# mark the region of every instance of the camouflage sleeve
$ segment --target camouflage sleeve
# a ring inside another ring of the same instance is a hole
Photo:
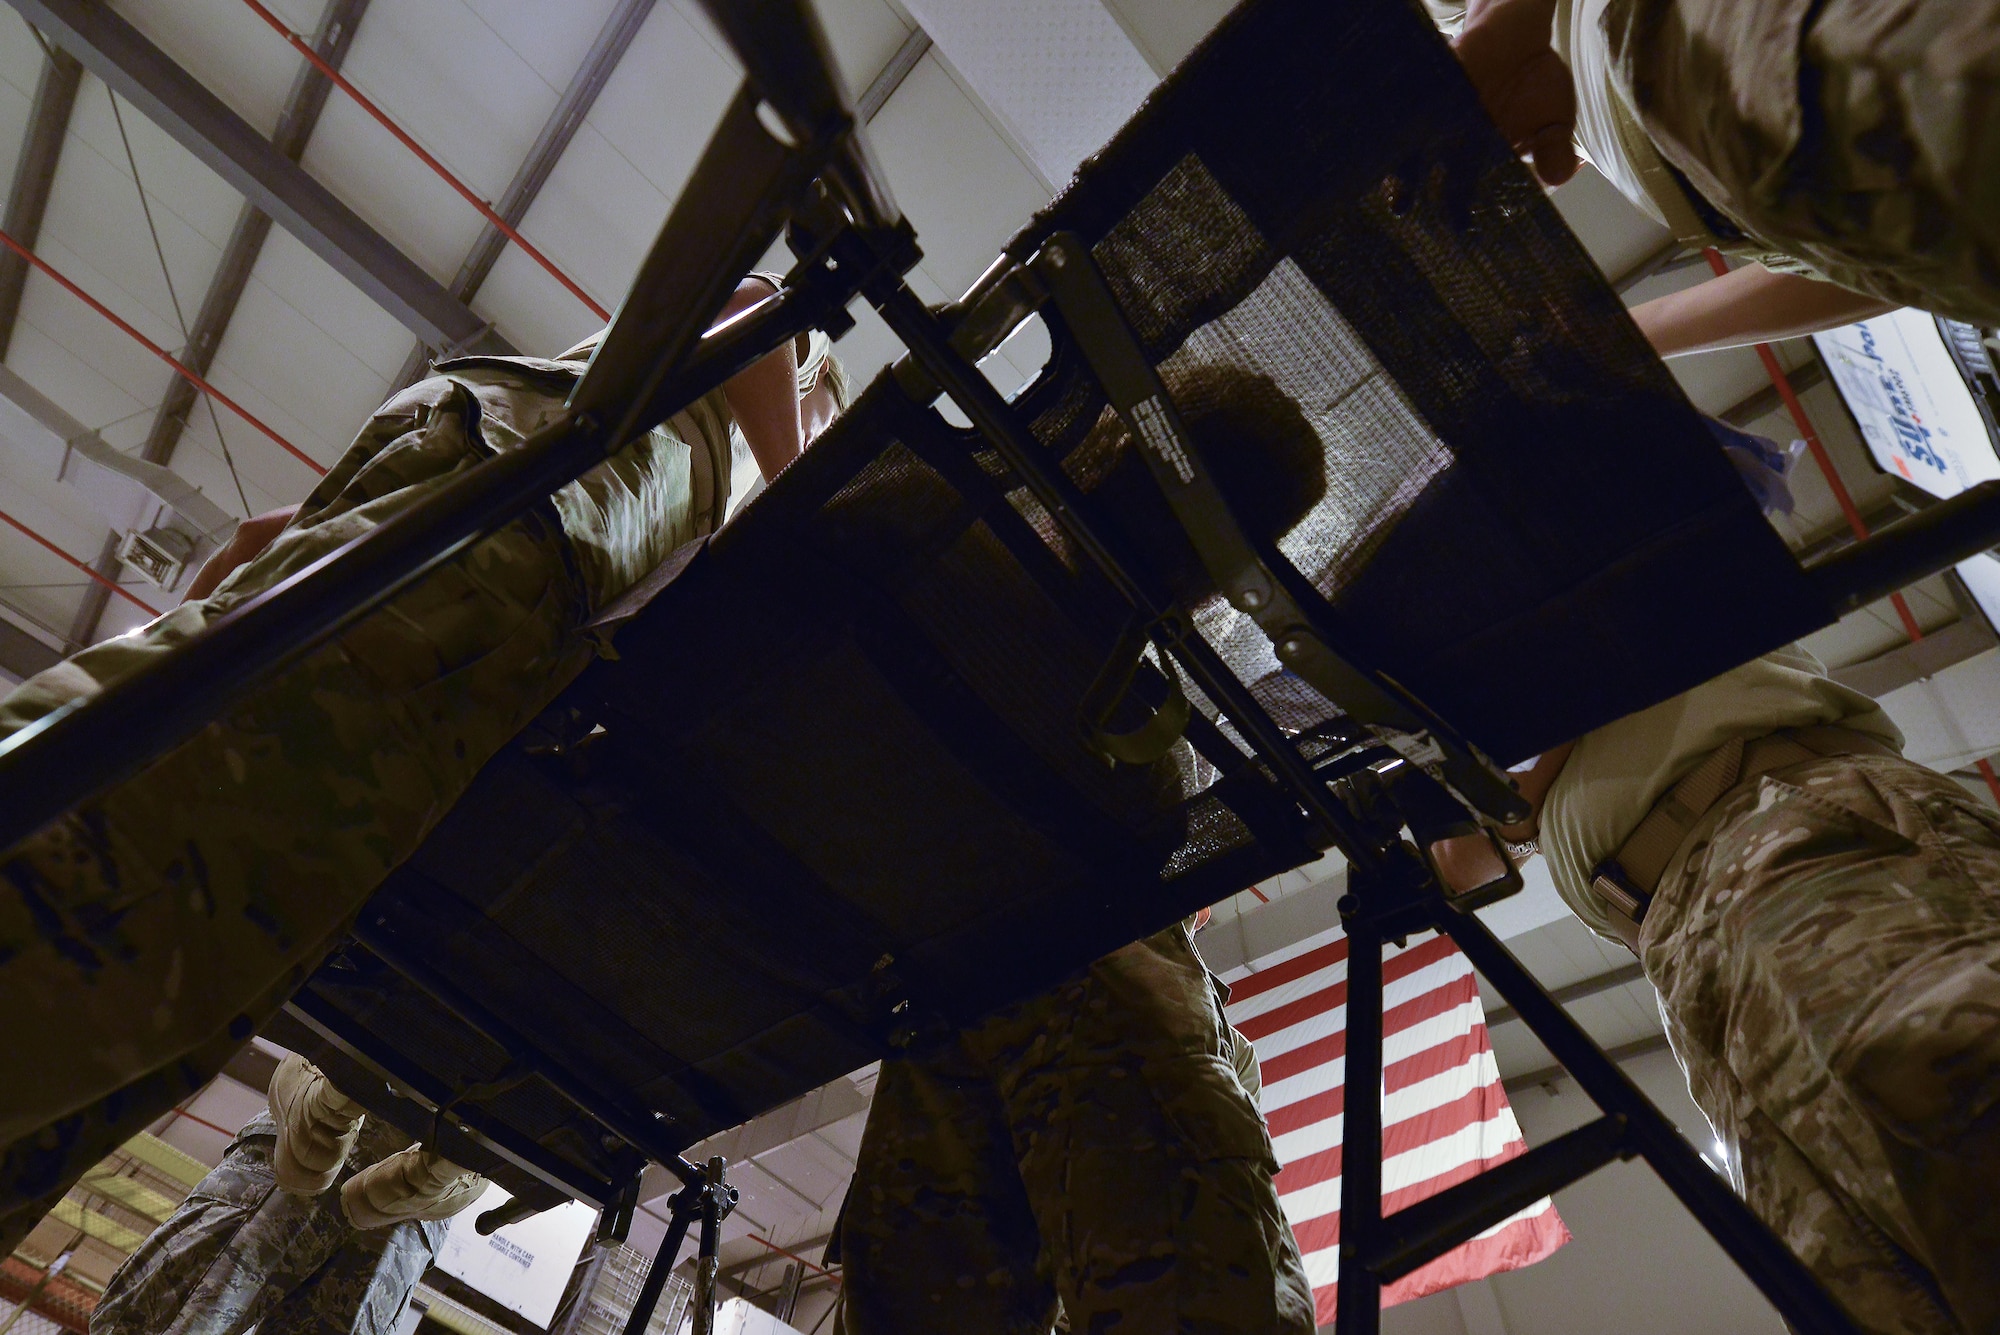
[[[469,394],[448,376],[433,376],[393,396],[372,415],[347,450],[306,497],[290,527],[305,527],[328,519],[407,484],[406,468],[397,468],[398,478],[381,477],[376,484],[356,489],[355,485],[377,460],[398,457],[390,448],[408,434],[425,430],[436,413],[443,411],[477,414]]]
[[[1255,1103],[1259,1098],[1262,1084],[1260,1066],[1254,1046],[1241,1031],[1232,1025],[1229,1029],[1231,1045],[1231,1060],[1240,1084]]]
[[[268,572],[281,567],[279,578],[292,572],[285,560],[288,535],[338,515],[378,493],[396,489],[408,480],[383,478],[381,486],[358,489],[351,486],[393,443],[429,422],[433,414],[448,404],[455,387],[448,379],[434,377],[394,397],[373,415],[339,462],[320,480],[289,524],[263,556],[240,568],[203,602],[185,603],[152,622],[143,633],[116,637],[80,651],[63,662],[32,677],[0,699],[0,736],[5,736],[78,699],[87,698],[181,644],[206,627],[212,602],[220,609],[276,581]]]

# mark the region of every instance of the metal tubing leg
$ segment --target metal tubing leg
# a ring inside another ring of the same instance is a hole
[[[1626,1142],[1626,1116],[1610,1113],[1464,1182],[1384,1217],[1374,1238],[1359,1241],[1368,1267],[1383,1283],[1392,1283],[1532,1204],[1616,1159],[1632,1157]]]
[[[481,1236],[489,1236],[503,1228],[541,1212],[545,1207],[527,1198],[516,1197],[501,1205],[487,1210],[478,1215],[475,1222],[475,1230]]]
[[[435,1123],[434,1112],[451,1103],[454,1095],[449,1085],[405,1056],[380,1043],[361,1024],[309,988],[284,1005],[286,1015],[390,1088],[400,1091],[389,1096],[399,1107],[424,1122]],[[610,1208],[618,1195],[618,1183],[604,1180],[550,1151],[476,1105],[459,1108],[452,1119],[433,1129],[437,1151],[464,1163],[452,1149],[463,1140],[485,1150],[565,1195]]]
[[[1380,1327],[1380,1281],[1364,1260],[1364,1247],[1377,1231],[1381,1218],[1382,940],[1365,907],[1371,880],[1357,876],[1356,893],[1342,897],[1341,908],[1348,943],[1346,1041],[1342,1139],[1336,1335],[1376,1335]]]
[[[868,284],[863,290],[915,361],[961,409],[1133,607],[1154,624],[1163,624],[1179,615],[1170,603],[1117,541],[1086,522],[1075,486],[1050,463],[1044,449],[1014,409],[978,370],[955,350],[946,331],[906,284],[898,280]],[[1375,849],[1343,806],[1331,800],[1324,785],[1264,709],[1199,635],[1189,632],[1170,644],[1175,657],[1205,694],[1229,716],[1306,810],[1359,867],[1378,858]],[[842,263],[865,264],[872,258],[857,237],[847,243],[859,249],[843,257]]]
[[[1838,615],[1854,610],[2000,543],[2000,480],[1986,481],[1899,521],[1807,568],[1806,575]]]
[[[671,1198],[669,1226],[626,1322],[623,1335],[644,1335],[678,1256],[694,1216],[702,1208],[703,1190],[699,1184],[689,1184]]]
[[[725,1184],[725,1158],[717,1156],[709,1159],[705,1167],[705,1184],[701,1190],[701,1229],[692,1303],[693,1313],[692,1335],[713,1335],[716,1312],[719,1262],[718,1257],[720,1222],[734,1204],[735,1192]]]
[[[355,936],[387,965],[430,996],[462,1022],[511,1053],[534,1074],[599,1123],[691,1185],[702,1182],[701,1171],[682,1156],[663,1125],[643,1111],[631,1109],[602,1092],[518,1032],[416,954],[407,950],[380,928],[381,919],[364,917],[354,928]]]
[[[1600,1108],[1625,1117],[1628,1141],[1793,1327],[1806,1335],[1860,1335],[1859,1329],[1807,1268],[1705,1164],[1679,1131],[1519,964],[1481,921],[1433,900],[1431,911],[1434,923],[1454,939],[1477,970],[1487,978]],[[1354,1070],[1350,1037],[1348,1115],[1354,1114]],[[1350,1029],[1355,988],[1350,981]]]

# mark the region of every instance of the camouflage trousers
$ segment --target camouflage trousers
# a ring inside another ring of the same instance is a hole
[[[1095,1332],[1311,1332],[1313,1299],[1272,1182],[1277,1167],[1262,1120],[1232,1071],[1228,1033],[1185,931],[1177,927],[1113,953],[1068,984],[999,1013],[938,1050],[884,1060],[838,1235],[845,1279],[841,1330],[857,1335],[943,1331],[1016,1335],[1050,1331],[1058,1296],[1073,1330]]]
[[[1977,323],[2000,324],[2000,0],[1610,0],[1604,20],[1616,70],[1654,144],[1704,199],[1746,235],[1738,253],[1783,252],[1851,289]]]
[[[0,1048],[0,1255],[4,1255],[81,1172],[202,1085],[307,976],[378,883],[410,854],[497,749],[526,725],[589,658],[578,633],[585,601],[553,515],[530,515],[488,538],[240,697],[219,720],[148,768],[39,832],[0,860],[0,1013],[9,1017],[10,1037]],[[25,683],[0,703],[0,736],[124,675],[196,634],[211,620],[410,507],[482,456],[469,394],[441,379],[414,388],[385,407],[272,546],[203,602],[184,604],[138,632],[98,645]]]
[[[261,1113],[241,1129],[222,1162],[201,1181],[186,1200],[115,1272],[91,1318],[91,1335],[240,1335],[255,1324],[263,1335],[390,1335],[448,1229],[448,1221],[405,1222],[383,1230],[358,1230],[347,1222],[339,1206],[339,1187],[350,1175],[408,1144],[407,1138],[371,1117],[333,1188],[315,1197],[298,1196],[277,1189],[272,1163],[277,1125]]]
[[[2000,913],[2000,819],[1943,776],[1895,757],[1850,756],[1816,760],[1780,771],[1723,798],[1679,869],[1670,866],[1643,926],[1639,949],[1696,1099],[1729,1149],[1731,1173],[1750,1206],[1799,1254],[1866,1330],[1903,1335],[2000,1331]]]

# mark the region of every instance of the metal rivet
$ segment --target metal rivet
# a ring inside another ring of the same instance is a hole
[[[1243,590],[1240,596],[1240,605],[1247,609],[1254,609],[1263,605],[1265,600],[1263,592],[1255,588]]]

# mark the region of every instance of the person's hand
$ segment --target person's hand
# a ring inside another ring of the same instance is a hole
[[[1513,868],[1485,832],[1450,837],[1433,843],[1428,850],[1445,889],[1452,894],[1466,893],[1505,878]]]
[[[1579,167],[1573,141],[1576,117],[1575,93],[1571,75],[1550,44],[1554,0],[1493,0],[1472,5],[1454,48],[1486,111],[1521,156],[1531,159],[1536,176],[1547,186],[1557,186],[1571,178]]]
[[[195,601],[206,597],[239,568],[264,552],[301,507],[294,505],[259,515],[241,522],[232,537],[208,558],[191,581],[182,601]]]

